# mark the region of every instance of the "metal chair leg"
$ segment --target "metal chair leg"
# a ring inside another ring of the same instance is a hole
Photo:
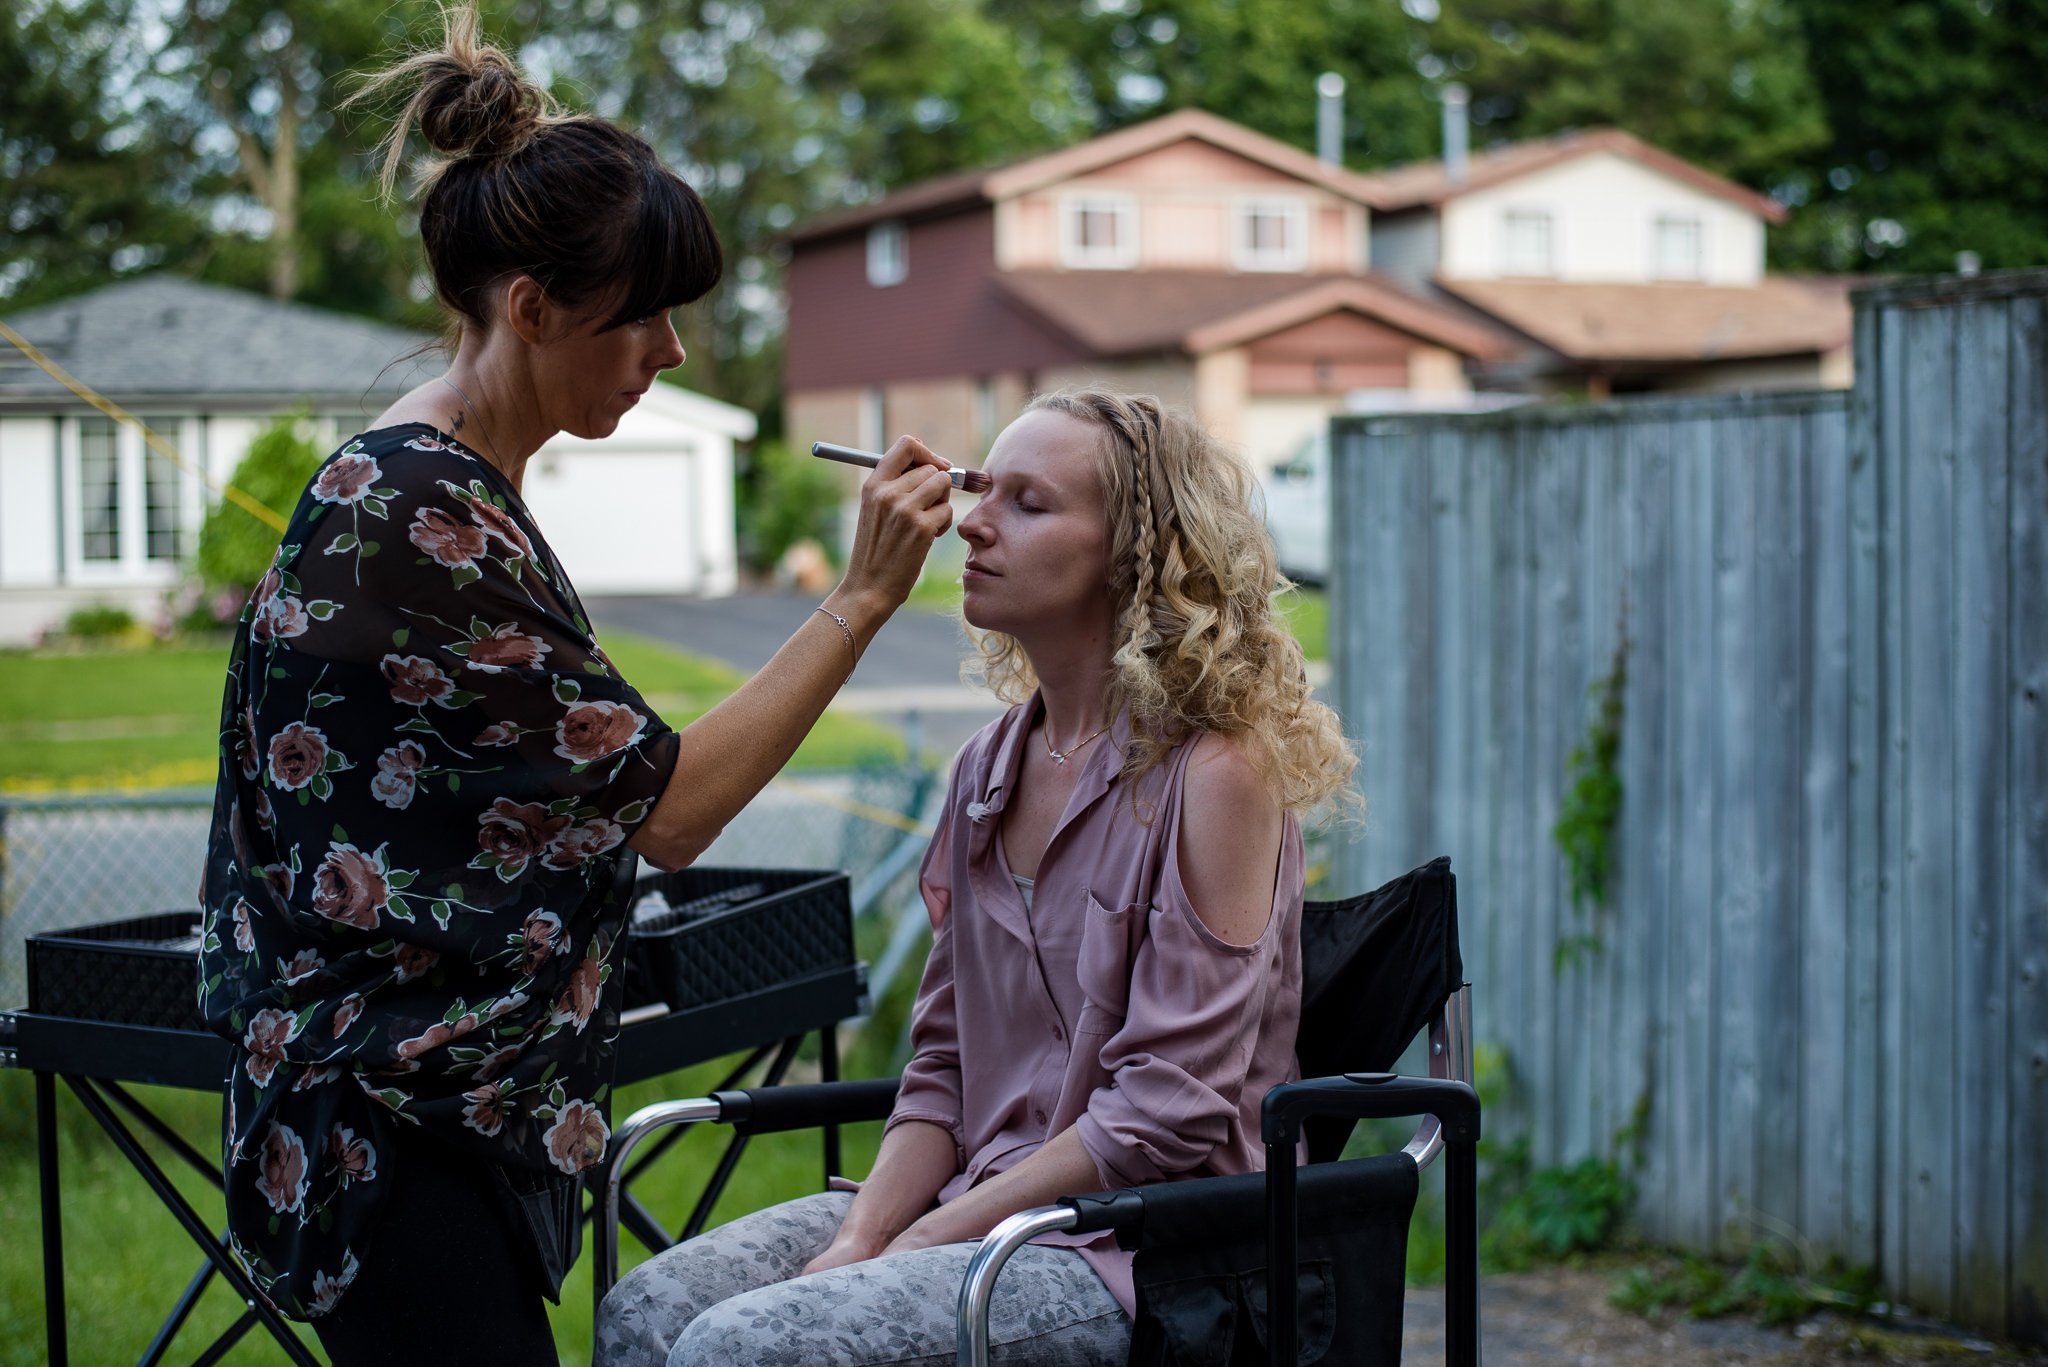
[[[1070,1231],[1079,1221],[1078,1213],[1064,1206],[1048,1206],[1020,1212],[999,1223],[982,1241],[970,1261],[959,1294],[957,1309],[957,1347],[959,1367],[989,1367],[988,1314],[996,1281],[1007,1261],[1020,1248],[1041,1234]]]

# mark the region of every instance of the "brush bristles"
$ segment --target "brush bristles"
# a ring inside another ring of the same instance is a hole
[[[960,488],[965,492],[976,494],[985,494],[993,487],[993,477],[984,471],[967,469],[959,472],[961,476]]]

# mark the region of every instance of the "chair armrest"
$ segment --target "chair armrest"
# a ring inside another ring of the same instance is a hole
[[[731,1125],[740,1133],[761,1134],[886,1119],[892,1111],[900,1084],[900,1078],[878,1078],[721,1091],[711,1094],[719,1106],[717,1121]]]
[[[1480,1101],[1469,1084],[1451,1079],[1383,1073],[1354,1073],[1283,1084],[1270,1090],[1262,1107],[1262,1139],[1269,1146],[1291,1146],[1299,1136],[1303,1119],[1328,1115],[1357,1119],[1434,1115],[1441,1122],[1447,1142],[1474,1144],[1480,1139]]]

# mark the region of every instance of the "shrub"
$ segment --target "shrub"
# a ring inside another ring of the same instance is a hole
[[[124,607],[107,603],[93,603],[74,610],[66,618],[63,630],[65,635],[81,640],[102,640],[123,636],[133,631],[136,624],[133,614]]]
[[[229,482],[261,504],[287,517],[323,460],[310,439],[310,420],[303,414],[280,416],[254,440]],[[200,534],[197,556],[198,573],[210,590],[238,590],[245,597],[270,566],[279,540],[277,531],[234,502],[223,499],[205,518]]]
[[[791,546],[807,538],[829,547],[837,545],[842,485],[836,470],[825,463],[794,452],[780,441],[765,439],[756,444],[740,481],[738,518],[742,552],[751,568],[761,573],[771,572]]]

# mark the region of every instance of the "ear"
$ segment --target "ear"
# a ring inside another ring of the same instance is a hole
[[[520,273],[511,277],[504,286],[502,311],[504,322],[520,340],[530,345],[539,344],[551,335],[555,310],[544,291],[530,275]]]

